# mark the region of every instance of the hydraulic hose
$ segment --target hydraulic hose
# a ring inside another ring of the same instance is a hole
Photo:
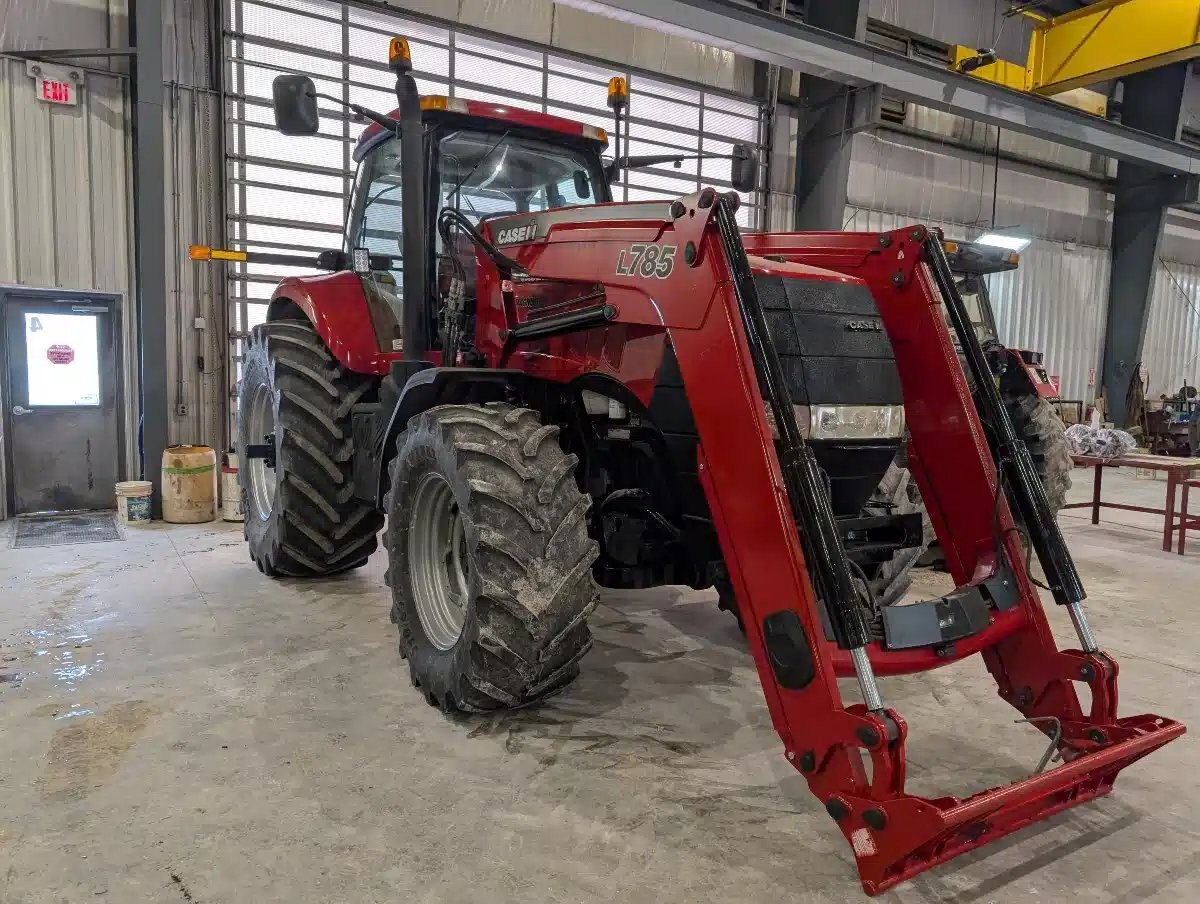
[[[1015,431],[960,294],[957,289],[939,236],[932,233],[925,241],[925,253],[952,326],[960,342],[968,369],[976,387],[977,407],[984,420],[991,426],[994,436],[994,454],[1015,499],[1027,532],[1047,578],[1050,590],[1057,604],[1075,607],[1086,597],[1083,585],[1055,518],[1027,447]]]

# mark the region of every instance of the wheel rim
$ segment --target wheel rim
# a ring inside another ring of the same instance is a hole
[[[273,512],[277,481],[275,470],[267,466],[264,458],[253,458],[243,463],[247,476],[249,504],[253,514],[261,521],[267,521]],[[261,443],[267,435],[274,433],[273,395],[266,384],[257,386],[251,401],[249,413],[248,439],[249,443]]]
[[[428,639],[439,649],[448,650],[458,641],[463,629],[469,592],[470,563],[462,517],[449,485],[440,474],[429,472],[422,477],[415,491],[408,533],[408,555],[414,600],[418,616]]]

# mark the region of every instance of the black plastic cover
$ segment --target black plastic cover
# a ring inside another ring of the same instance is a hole
[[[755,280],[773,342],[785,371],[793,404],[872,404],[877,405],[902,404],[903,396],[892,348],[869,289],[864,284],[818,279],[798,279],[759,275]]]
[[[806,687],[815,678],[815,666],[803,626],[797,614],[791,610],[781,610],[766,617],[763,622],[763,629],[768,655],[776,678],[780,685],[792,691]]]

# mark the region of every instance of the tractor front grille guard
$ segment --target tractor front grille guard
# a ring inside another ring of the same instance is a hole
[[[938,236],[921,226],[878,235],[829,234],[829,253],[843,271],[856,270],[872,290],[894,349],[906,400],[910,432],[909,461],[958,588],[938,600],[892,608],[893,631],[884,641],[871,639],[816,462],[797,426],[780,363],[769,336],[747,255],[729,203],[717,197],[711,215],[728,270],[730,322],[748,354],[779,435],[773,447],[811,589],[794,600],[750,594],[736,554],[729,568],[773,717],[792,761],[852,846],[865,892],[873,895],[939,863],[1110,790],[1119,770],[1185,732],[1183,724],[1154,715],[1117,718],[1117,663],[1097,647],[1082,610],[1083,588],[1022,442],[1015,436],[950,273]],[[920,798],[904,792],[907,726],[899,714],[886,706],[875,676],[927,670],[980,652],[1001,696],[1048,736],[1063,764],[1015,783],[962,798]],[[1025,564],[1020,535],[1009,513],[1005,487],[1018,506],[1056,601],[1068,609],[1082,649],[1058,651]],[[946,327],[945,306],[980,392],[974,400]],[[864,703],[843,705],[833,675],[857,677]],[[709,476],[705,480],[720,532],[726,533],[720,493]],[[1073,683],[1088,685],[1092,707],[1084,714]],[[980,416],[991,425],[994,448],[989,447]]]

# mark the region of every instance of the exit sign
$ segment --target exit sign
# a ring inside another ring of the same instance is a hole
[[[35,95],[40,102],[63,105],[78,105],[79,96],[81,73],[69,67],[57,66],[36,61],[27,61],[27,73],[34,78]]]
[[[78,96],[73,83],[56,80],[40,76],[37,83],[37,95],[39,100],[59,104],[72,105],[77,102]]]

